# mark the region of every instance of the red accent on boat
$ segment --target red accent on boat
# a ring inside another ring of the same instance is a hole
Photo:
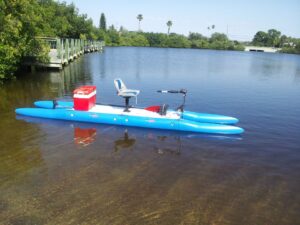
[[[144,109],[146,110],[154,112],[157,112],[157,114],[160,110],[160,106],[150,106],[146,108]]]

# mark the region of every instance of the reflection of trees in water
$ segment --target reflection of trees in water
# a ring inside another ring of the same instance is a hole
[[[294,81],[296,82],[300,82],[300,67],[296,67],[295,70]]]
[[[136,79],[140,80],[138,79],[140,79],[141,67],[141,59],[142,61],[141,54],[141,49],[140,47],[136,47],[135,49],[136,51],[135,50],[136,61],[135,59],[136,65],[136,71],[135,76],[136,74]]]
[[[169,73],[170,59],[170,53],[168,48],[166,49],[164,49],[164,67],[163,65],[164,71],[164,78],[168,78],[169,77]]]
[[[45,72],[44,76],[49,77],[49,81],[51,82],[51,89],[56,91],[57,95],[55,96],[71,96],[74,89],[80,84],[84,85],[92,83],[91,71],[91,67],[88,65],[88,61],[83,58],[86,56],[82,56],[84,57],[79,58],[67,65],[60,71],[51,71]]]
[[[60,89],[62,94],[65,95],[71,95],[73,91],[78,84],[88,84],[92,82],[91,71],[91,70],[90,66],[86,66],[87,61],[83,58],[81,58],[77,59],[68,65],[61,71],[60,75],[62,78],[60,85]]]
[[[99,66],[100,74],[101,79],[104,79],[106,76],[106,54],[101,54],[100,58],[100,62]]]
[[[38,99],[46,99],[55,97],[57,94],[53,90],[53,86],[51,81],[45,72],[40,72],[40,73],[24,75],[17,80],[9,82],[4,85],[0,88],[0,108],[2,112],[8,110],[13,110],[17,107],[24,106],[28,106],[32,105],[32,102]]]
[[[284,68],[285,63],[280,60],[279,61],[278,55],[274,54],[259,53],[251,52],[249,56],[250,57],[249,61],[252,62],[248,65],[250,65],[250,73],[251,75],[261,79],[273,79],[274,77],[278,77],[278,76]]]
[[[27,104],[32,104],[33,100],[42,99],[53,99],[59,96],[72,95],[73,90],[80,84],[90,84],[92,81],[91,72],[91,68],[87,64],[87,60],[84,59],[85,56],[82,57],[75,60],[75,61],[64,67],[64,69],[60,71],[52,70],[38,70],[33,73],[25,73],[21,71],[19,75],[17,80],[10,82],[6,83],[0,90],[1,97],[0,102],[0,107],[6,107],[5,105],[11,104],[16,101],[22,102],[22,105]]]

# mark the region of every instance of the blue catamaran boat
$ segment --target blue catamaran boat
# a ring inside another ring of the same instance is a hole
[[[165,91],[161,90],[157,92],[164,93],[178,93],[183,95],[184,99],[183,104],[175,110],[169,110],[167,105],[157,106],[152,106],[145,108],[137,108],[129,105],[129,99],[138,95],[140,91],[127,88],[121,79],[115,79],[114,82],[119,96],[125,98],[125,106],[108,105],[100,104],[95,104],[96,98],[96,88],[93,86],[85,86],[74,91],[74,101],[38,101],[34,103],[37,108],[20,108],[16,109],[16,113],[20,115],[34,117],[82,122],[106,124],[159,129],[181,131],[206,133],[217,134],[240,134],[245,131],[241,128],[233,125],[238,122],[238,119],[231,117],[219,115],[193,112],[184,110],[185,100],[187,91],[183,89],[178,91],[174,90]]]

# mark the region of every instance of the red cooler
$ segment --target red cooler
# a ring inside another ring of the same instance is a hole
[[[74,90],[73,94],[74,104],[74,109],[76,110],[87,111],[91,109],[96,103],[96,86],[82,86]]]

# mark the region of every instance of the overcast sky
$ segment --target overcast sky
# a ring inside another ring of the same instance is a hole
[[[142,30],[148,32],[167,32],[166,22],[170,20],[174,23],[170,31],[187,35],[190,31],[210,35],[210,32],[207,27],[215,24],[215,31],[220,32],[227,33],[230,39],[245,40],[251,40],[256,32],[260,30],[266,31],[271,28],[274,28],[289,36],[300,38],[300,0],[208,0],[204,1],[200,0],[120,0],[66,0],[67,3],[74,3],[81,13],[86,13],[89,17],[93,19],[95,25],[98,26],[101,12],[105,13],[108,25],[114,24],[118,28],[122,26],[129,30],[138,30],[138,22],[136,18],[138,14],[142,14],[144,18],[141,23]]]

